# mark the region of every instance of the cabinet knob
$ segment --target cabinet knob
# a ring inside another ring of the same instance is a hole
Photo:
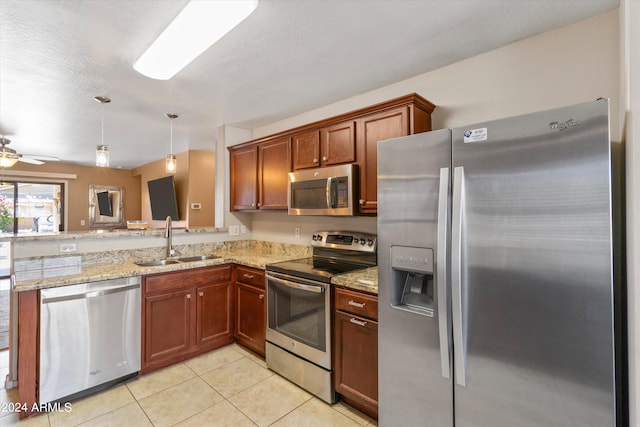
[[[328,158],[325,156],[323,156],[322,159],[323,161],[327,161]]]
[[[264,294],[260,294],[259,297],[260,300],[264,300]]]
[[[366,326],[367,322],[360,321],[354,318],[350,318],[350,323],[352,323],[362,327]]]
[[[316,159],[315,157],[313,160],[313,163],[317,163],[318,161],[317,157]]]
[[[191,294],[187,294],[186,297],[186,299],[191,299]]]
[[[204,294],[201,290],[199,293],[200,298],[201,297],[205,296],[204,295]]]
[[[257,206],[260,207],[261,207],[261,203],[258,203]]]
[[[359,202],[360,205],[362,205],[366,202],[365,201],[364,199],[360,199]]]
[[[257,205],[254,203],[252,203],[251,206],[254,207]]]

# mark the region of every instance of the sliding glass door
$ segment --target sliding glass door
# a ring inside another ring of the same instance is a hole
[[[64,223],[63,183],[29,182],[4,181],[0,183],[0,232],[17,234],[26,233],[47,233],[63,231]]]

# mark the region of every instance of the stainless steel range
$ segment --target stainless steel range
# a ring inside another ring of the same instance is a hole
[[[375,235],[355,232],[325,231],[314,233],[312,241],[313,256],[309,258],[299,259],[267,265],[267,300],[266,361],[269,368],[331,404],[335,401],[332,366],[331,291],[331,277],[376,265],[376,252],[377,240]]]

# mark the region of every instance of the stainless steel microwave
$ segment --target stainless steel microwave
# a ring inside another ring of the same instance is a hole
[[[356,210],[355,205],[356,201],[355,194],[357,175],[357,166],[352,164],[289,172],[288,177],[288,215],[323,215],[350,216],[355,214]]]

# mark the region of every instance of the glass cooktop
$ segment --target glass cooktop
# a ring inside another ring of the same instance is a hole
[[[330,282],[331,277],[356,270],[370,267],[372,265],[347,262],[330,258],[314,257],[292,260],[266,265],[267,270],[290,275],[328,283]]]

